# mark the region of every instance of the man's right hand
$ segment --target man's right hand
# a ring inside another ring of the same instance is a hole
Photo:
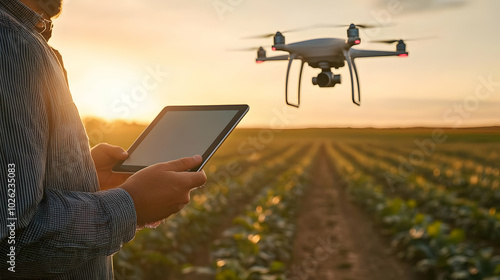
[[[186,171],[197,166],[203,161],[199,155],[194,157],[184,158],[177,160],[153,165],[139,171],[126,180],[120,187],[127,191],[133,199],[137,217],[137,224],[141,226],[159,221],[179,211],[185,205],[189,202],[190,198],[189,194],[192,189],[202,186],[207,180],[206,174],[203,171],[199,172],[188,172]]]

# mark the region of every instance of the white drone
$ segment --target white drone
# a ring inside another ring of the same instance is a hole
[[[393,40],[373,41],[376,42],[390,44],[397,43],[396,51],[357,50],[352,47],[361,43],[359,35],[359,28],[371,28],[376,26],[352,24],[348,26],[347,32],[348,39],[329,38],[315,39],[288,44],[285,43],[285,38],[282,33],[296,31],[300,30],[292,30],[270,34],[248,37],[246,38],[265,38],[274,37],[273,51],[284,51],[290,54],[271,57],[266,57],[266,52],[263,47],[258,48],[256,62],[261,63],[268,61],[289,61],[287,70],[285,96],[286,104],[297,108],[300,106],[300,96],[303,65],[307,62],[310,67],[322,69],[317,77],[312,77],[312,84],[321,87],[333,87],[337,84],[341,84],[341,77],[332,73],[331,68],[337,69],[345,66],[346,60],[349,68],[351,78],[352,98],[353,103],[360,106],[361,100],[359,81],[356,67],[354,59],[364,57],[371,57],[392,56],[407,57],[406,46],[404,40]],[[290,103],[288,99],[288,83],[291,65],[294,59],[301,59],[301,64],[298,87],[298,100],[297,104]],[[346,25],[322,25],[314,27],[347,27]],[[355,97],[354,77],[356,78],[357,90],[357,101]]]

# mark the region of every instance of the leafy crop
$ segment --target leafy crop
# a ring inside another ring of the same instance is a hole
[[[219,280],[246,279],[285,279],[293,257],[293,243],[296,233],[296,220],[303,195],[311,183],[310,169],[320,156],[327,156],[333,173],[342,179],[331,188],[346,187],[354,202],[364,208],[375,222],[378,230],[390,240],[387,245],[396,256],[411,263],[421,279],[443,280],[462,279],[500,280],[500,144],[493,138],[492,142],[476,143],[470,135],[464,143],[457,142],[460,134],[452,134],[453,141],[419,153],[417,158],[413,139],[423,133],[399,135],[399,131],[385,131],[379,135],[377,130],[311,130],[282,132],[266,143],[259,143],[243,153],[239,146],[257,135],[258,131],[246,130],[229,140],[205,168],[209,181],[206,187],[192,192],[191,201],[183,210],[167,219],[155,229],[144,229],[138,232],[134,240],[125,246],[114,257],[115,274],[126,275],[131,279],[215,279]]]

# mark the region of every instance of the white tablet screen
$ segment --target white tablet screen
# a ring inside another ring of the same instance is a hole
[[[211,110],[209,111],[168,111],[130,155],[123,163],[123,165],[143,166],[147,166],[158,163],[196,155],[203,155],[214,141],[238,112],[237,110]]]

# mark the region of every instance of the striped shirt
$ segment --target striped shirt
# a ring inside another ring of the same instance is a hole
[[[0,279],[38,278],[49,279],[113,279],[112,254],[118,251],[122,245],[134,237],[136,229],[136,215],[133,202],[128,193],[121,188],[100,192],[95,168],[90,153],[88,139],[67,85],[62,64],[42,36],[38,33],[35,25],[41,20],[40,16],[17,0],[0,0]]]

